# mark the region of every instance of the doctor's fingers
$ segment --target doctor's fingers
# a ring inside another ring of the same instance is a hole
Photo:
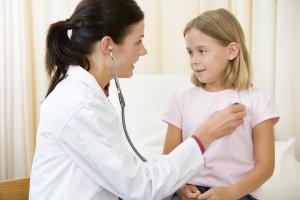
[[[241,111],[243,112],[233,113],[232,116],[229,116],[230,121],[231,119],[232,124],[231,124],[233,129],[234,129],[238,126],[244,123],[244,117],[247,115],[245,111]]]
[[[245,105],[238,103],[236,103],[228,106],[231,110],[233,112],[241,112],[246,110],[246,106],[243,106]]]
[[[245,106],[240,106],[242,104],[239,104],[240,108],[232,108],[235,106],[232,106],[229,108],[230,110],[228,114],[227,118],[231,123],[232,121],[232,128],[234,128],[239,125],[243,123],[244,122],[244,118],[247,114],[245,110],[244,111]]]

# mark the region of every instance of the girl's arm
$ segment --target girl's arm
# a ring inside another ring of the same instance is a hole
[[[274,170],[275,162],[275,147],[273,125],[273,119],[269,119],[260,123],[253,128],[253,137],[254,153],[254,157],[256,164],[252,170],[239,182],[228,187],[219,187],[213,188],[208,191],[202,195],[197,199],[206,199],[210,198],[219,199],[238,199],[254,191],[264,184],[272,175]]]
[[[173,125],[169,124],[168,125],[167,131],[166,135],[163,150],[163,154],[168,154],[180,144],[182,143],[182,133],[181,129],[180,129]]]
[[[170,124],[168,124],[168,126],[164,144],[163,153],[164,154],[168,154],[174,149],[181,143],[182,143],[182,130]],[[193,199],[197,198],[200,193],[200,191],[195,186],[191,185],[183,185],[177,192],[178,196],[183,200]]]
[[[254,168],[239,182],[231,186],[232,190],[238,195],[237,198],[239,198],[250,193],[254,191],[264,184],[272,175],[274,170],[275,162],[275,147],[274,136],[273,123],[273,119],[269,119],[260,123],[253,128],[253,142],[254,156],[256,164]]]

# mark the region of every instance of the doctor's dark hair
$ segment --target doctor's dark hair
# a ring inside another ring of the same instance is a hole
[[[59,82],[65,78],[67,71],[69,65],[78,65],[87,70],[87,72],[90,68],[90,63],[86,56],[91,54],[95,43],[100,40],[105,36],[110,36],[116,44],[122,44],[125,37],[131,30],[132,26],[144,19],[144,13],[137,4],[135,0],[82,0],[77,6],[70,18],[68,19],[51,24],[48,30],[46,42],[46,71],[49,78],[50,82],[46,97],[51,93]],[[68,30],[71,30],[71,36],[68,35]]]
[[[184,37],[191,29],[195,28],[204,34],[211,37],[220,45],[224,47],[228,46],[230,43],[235,42],[239,45],[239,52],[237,56],[232,60],[230,60],[224,76],[223,83],[224,86],[231,87],[239,90],[249,88],[252,84],[252,69],[250,57],[245,43],[245,38],[244,33],[240,24],[236,17],[230,12],[223,8],[219,8],[219,9],[207,11],[198,16],[190,21],[186,26],[183,33]],[[194,73],[192,76],[192,82],[194,85],[203,87],[206,84],[200,82]]]

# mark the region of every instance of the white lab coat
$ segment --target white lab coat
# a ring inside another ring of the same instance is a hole
[[[139,200],[143,199],[156,200],[162,199],[171,194],[195,175],[200,172],[204,161],[198,145],[192,138],[188,139],[169,155],[163,155],[144,163],[129,151],[122,139],[123,132],[121,122],[115,109],[93,76],[79,66],[70,66],[65,79],[58,84],[53,92],[46,98],[41,107],[39,127],[37,132],[36,149],[32,166],[29,196],[31,200],[112,200],[120,197],[126,200],[134,199]]]

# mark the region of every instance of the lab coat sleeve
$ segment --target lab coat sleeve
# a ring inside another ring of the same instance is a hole
[[[99,186],[124,199],[129,200],[151,199],[156,200],[162,199],[176,191],[180,187],[200,172],[204,162],[200,149],[196,142],[193,138],[188,139],[180,145],[170,155],[162,155],[152,160],[145,162],[141,161],[131,153],[128,150],[122,139],[122,129],[120,121],[115,111],[112,107],[98,103],[91,103],[86,105],[75,114],[63,130],[58,139],[59,143],[66,153],[81,170],[92,180]]]

